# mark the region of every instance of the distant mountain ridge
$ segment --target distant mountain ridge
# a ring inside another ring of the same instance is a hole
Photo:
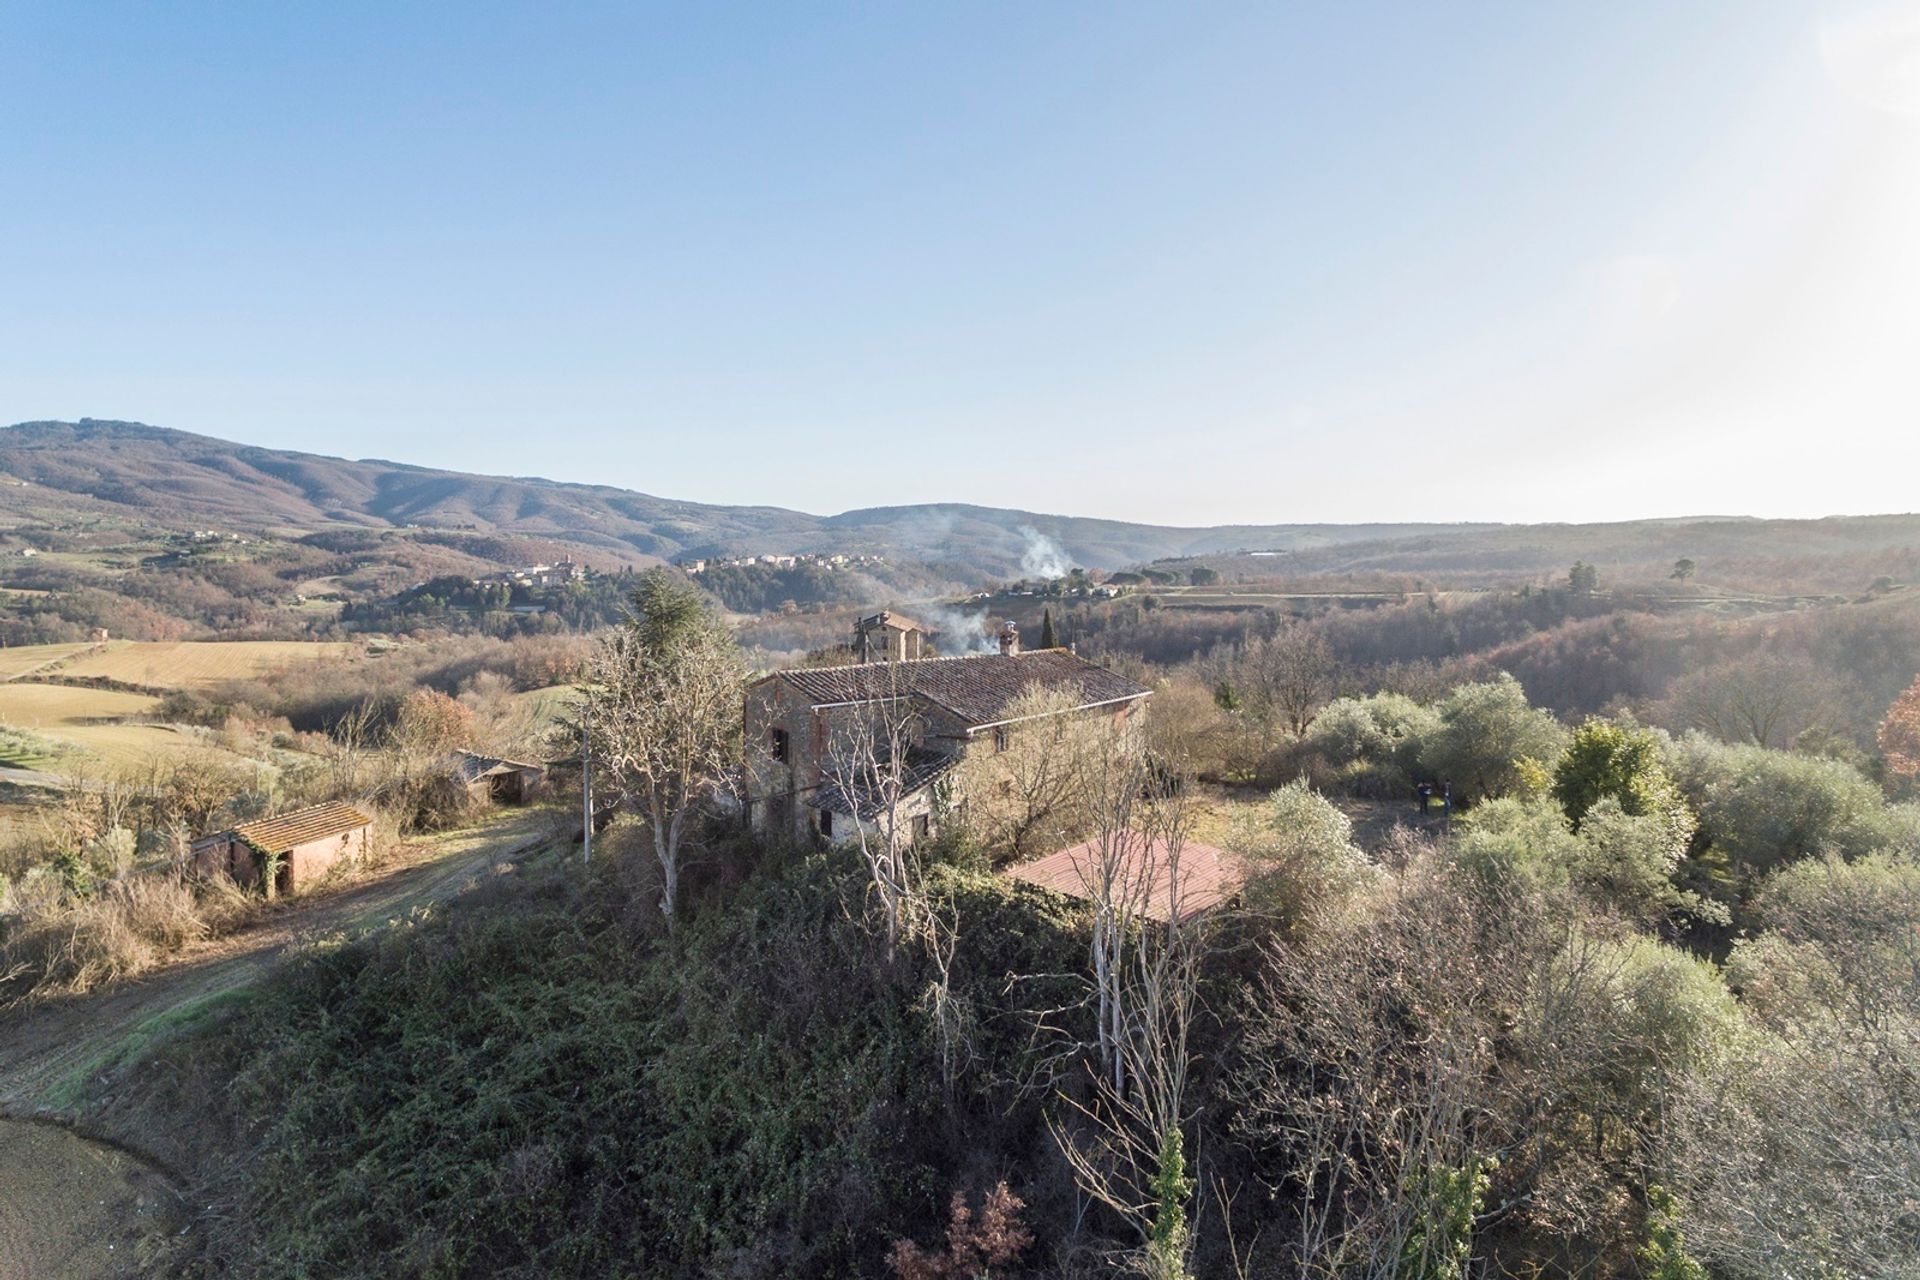
[[[1157,559],[1254,548],[1292,550],[1458,533],[1490,524],[1277,524],[1182,528],[956,504],[876,507],[823,517],[782,508],[688,503],[612,487],[533,478],[484,476],[378,460],[354,460],[251,446],[139,423],[82,419],[78,422],[28,422],[0,429],[0,474],[29,485],[0,485],[0,511],[34,511],[49,489],[98,509],[171,527],[211,524],[248,529],[312,529],[335,525],[461,529],[542,538],[629,560],[708,554],[819,551],[872,551],[964,566],[993,576],[1013,574],[1048,539],[1073,563],[1105,569]]]
[[[354,460],[251,446],[145,424],[84,419],[77,422],[30,422],[0,429],[0,518],[59,521],[90,512],[168,529],[213,528],[281,533],[346,527],[454,531],[560,547],[596,564],[641,564],[696,555],[820,552],[875,553],[926,563],[951,583],[1034,575],[1040,562],[1109,570],[1164,559],[1225,556],[1236,551],[1282,551],[1284,556],[1222,569],[1312,574],[1562,574],[1575,558],[1661,577],[1677,557],[1845,560],[1842,581],[1860,556],[1878,557],[1872,572],[1920,579],[1920,515],[1884,515],[1795,520],[1697,516],[1586,524],[1283,524],[1174,527],[953,503],[864,508],[825,517],[777,507],[720,505],[673,500],[608,486],[475,474],[378,460]]]

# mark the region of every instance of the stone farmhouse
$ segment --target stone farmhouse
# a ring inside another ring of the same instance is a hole
[[[952,657],[904,656],[924,653],[918,627],[895,615],[882,614],[860,620],[853,648],[872,660],[830,667],[781,671],[750,684],[744,702],[746,820],[753,829],[796,839],[845,840],[877,819],[884,798],[833,781],[835,745],[888,708],[910,707],[911,739],[899,771],[903,793],[894,810],[916,840],[931,834],[966,798],[953,793],[962,763],[970,753],[1004,751],[1014,735],[1037,727],[1013,709],[1030,690],[1066,691],[1069,708],[1056,715],[1107,716],[1118,728],[1142,711],[1151,690],[1061,648],[1023,652],[1011,622],[999,634],[999,652]]]

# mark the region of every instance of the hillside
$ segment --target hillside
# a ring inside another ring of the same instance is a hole
[[[0,429],[0,512],[17,518],[45,518],[50,510],[117,515],[177,528],[199,524],[282,532],[345,524],[372,528],[419,527],[541,538],[629,562],[687,554],[813,551],[878,552],[956,564],[986,576],[1012,575],[1041,538],[1050,539],[1074,562],[1097,568],[1253,547],[1304,548],[1405,537],[1446,535],[1471,525],[1276,525],[1181,528],[954,504],[870,508],[824,517],[779,508],[722,506],[676,501],[606,486],[564,483],[538,478],[490,477],[374,460],[356,461],[248,446],[144,424],[82,419],[79,423],[36,422]]]

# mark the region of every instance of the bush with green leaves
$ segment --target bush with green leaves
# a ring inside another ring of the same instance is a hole
[[[1669,770],[1700,821],[1700,836],[1727,859],[1743,886],[1752,886],[1769,873],[1799,859],[1828,852],[1854,859],[1879,849],[1909,847],[1917,839],[1915,815],[1907,806],[1888,806],[1879,787],[1844,762],[1747,745],[1725,744],[1700,734],[1690,734],[1674,743],[1667,753]]]
[[[1692,825],[1684,806],[1639,816],[1628,813],[1611,795],[1593,804],[1576,832],[1557,803],[1542,799],[1499,799],[1475,808],[1453,846],[1460,864],[1497,880],[1519,878],[1540,889],[1575,888],[1596,906],[1640,924],[1655,925],[1679,915],[1720,923],[1725,917],[1724,907],[1676,884],[1674,878],[1687,851]]]
[[[1646,1280],[1710,1280],[1709,1274],[1701,1264],[1688,1254],[1680,1222],[1681,1216],[1677,1198],[1664,1187],[1654,1183],[1647,1188],[1647,1238],[1636,1254]]]
[[[1431,781],[1450,782],[1461,800],[1482,800],[1524,791],[1531,773],[1545,771],[1559,758],[1567,740],[1565,731],[1549,712],[1530,706],[1520,682],[1504,673],[1492,681],[1458,686],[1435,706],[1439,724],[1421,743],[1419,766]]]
[[[1356,897],[1377,882],[1379,871],[1352,841],[1352,822],[1338,807],[1300,780],[1273,791],[1264,804],[1241,815],[1228,841],[1233,852],[1251,869],[1243,893],[1248,906],[1286,933],[1311,928],[1350,905]]]
[[[1439,726],[1439,714],[1403,694],[1388,692],[1368,696],[1336,699],[1321,710],[1307,731],[1303,747],[1320,758],[1341,787],[1355,794],[1379,797],[1397,797],[1407,794],[1418,771],[1421,747]]]
[[[1913,1276],[1920,1253],[1920,1138],[1912,1123],[1920,1108],[1920,864],[1899,854],[1872,854],[1849,863],[1836,856],[1799,862],[1771,876],[1756,897],[1752,912],[1760,931],[1735,945],[1728,970],[1759,1033],[1676,1103],[1670,1151],[1689,1246],[1718,1276],[1741,1280],[1787,1275]]]
[[[1661,739],[1654,732],[1592,717],[1574,731],[1553,772],[1552,794],[1576,829],[1589,809],[1602,799],[1612,798],[1624,813],[1636,817],[1662,812],[1685,803],[1661,760]]]

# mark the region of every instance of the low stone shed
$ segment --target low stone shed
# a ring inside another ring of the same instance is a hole
[[[240,884],[259,887],[270,896],[299,891],[344,859],[364,856],[370,849],[372,818],[346,802],[329,802],[246,823],[200,837],[191,847],[192,864],[196,872],[206,876],[227,875]]]
[[[462,750],[453,753],[448,762],[449,771],[474,799],[515,804],[524,803],[535,795],[546,781],[547,768],[543,765]]]

